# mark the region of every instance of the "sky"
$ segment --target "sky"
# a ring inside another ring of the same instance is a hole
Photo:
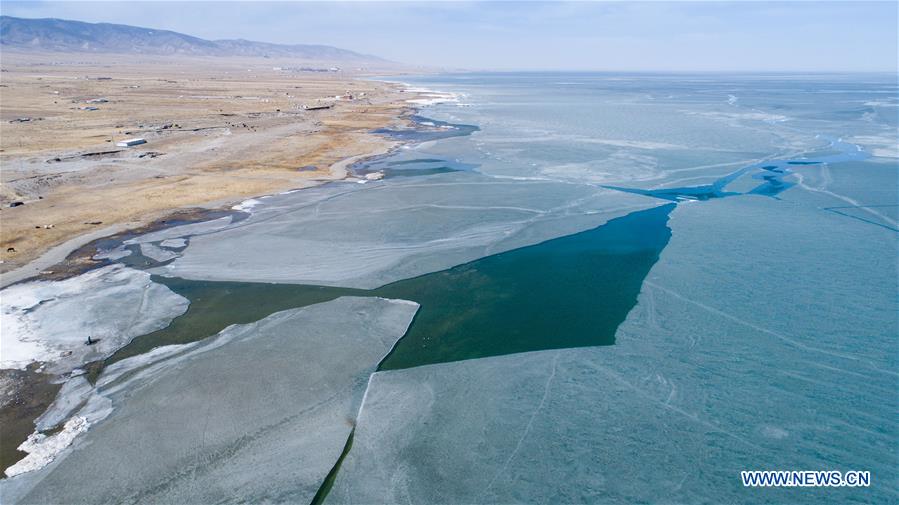
[[[157,1],[49,2],[0,0],[2,14],[21,17],[53,17],[93,22],[110,22],[177,31],[208,39],[237,38],[287,44],[309,43],[331,45],[410,64],[452,69],[537,70],[728,71],[897,71],[897,8],[898,2],[822,2],[802,1],[780,2],[473,2],[451,1],[429,2],[367,2]]]

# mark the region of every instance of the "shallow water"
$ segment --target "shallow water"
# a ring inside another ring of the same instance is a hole
[[[410,119],[412,124],[408,128],[398,129],[384,128],[373,131],[399,140],[413,142],[423,142],[466,136],[480,130],[479,126],[464,124],[457,124],[426,117],[419,115],[413,115]]]

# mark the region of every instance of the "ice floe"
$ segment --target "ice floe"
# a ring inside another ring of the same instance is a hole
[[[234,225],[191,237],[190,245],[171,263],[152,272],[190,279],[296,283],[368,288],[443,269],[487,255],[589,229],[634,210],[655,205],[640,197],[589,186],[537,181],[502,181],[471,172],[454,172],[431,175],[424,179],[412,177],[384,185],[336,184],[268,198],[246,219]]]
[[[176,253],[172,251],[151,243],[141,243],[140,248],[141,254],[146,257],[158,262],[164,262],[177,257]]]
[[[160,247],[173,248],[181,248],[187,246],[187,241],[183,238],[174,238],[172,239],[167,239],[160,242]]]
[[[132,251],[120,245],[114,248],[106,250],[99,250],[92,258],[96,260],[105,260],[115,261],[131,255]]]
[[[45,466],[58,454],[70,445],[77,436],[87,430],[90,424],[84,417],[76,416],[67,421],[60,432],[52,435],[37,433],[30,435],[26,441],[17,448],[28,453],[26,457],[6,469],[5,474],[9,477],[36,470]]]
[[[126,245],[156,242],[160,242],[167,239],[175,239],[187,236],[191,236],[203,233],[212,232],[226,227],[232,224],[232,216],[226,216],[221,218],[181,225],[168,227],[127,240],[123,243]]]
[[[375,373],[361,409],[352,445],[327,499],[329,503],[506,503],[529,502],[578,503],[728,503],[753,501],[802,503],[895,502],[898,498],[894,447],[899,428],[892,401],[897,379],[895,233],[821,212],[821,195],[790,191],[781,202],[753,195],[678,206],[671,219],[673,238],[649,276],[637,305],[619,328],[615,346],[518,354]],[[742,487],[739,471],[757,469],[869,470],[876,477],[871,488],[763,489]]]
[[[35,422],[36,431],[40,432],[50,430],[56,427],[62,423],[74,413],[76,409],[80,408],[89,397],[93,388],[84,375],[78,375],[68,379],[63,385],[58,393],[54,401],[50,406]],[[27,451],[27,449],[21,449]]]
[[[175,317],[185,312],[189,303],[187,299],[174,293],[165,286],[152,282],[148,273],[118,265],[111,265],[60,281],[33,281],[14,285],[0,291],[0,304],[2,308],[2,352],[0,367],[21,369],[34,362],[49,362],[49,372],[65,373],[87,362],[106,357],[136,337],[164,327]],[[89,335],[94,342],[91,346],[85,344]]]
[[[888,158],[894,159],[899,158],[899,142],[897,138],[895,130],[891,134],[877,135],[861,135],[852,137],[852,141],[863,145],[869,148],[875,157]]]
[[[218,335],[194,344],[164,347],[147,356],[137,356],[117,363],[103,374],[86,405],[72,419],[86,418],[92,427],[47,466],[0,482],[5,503],[151,502],[156,503],[283,502],[309,503],[340,455],[353,426],[370,374],[404,333],[419,305],[401,300],[345,297],[326,303],[280,312],[252,324],[230,326]]]

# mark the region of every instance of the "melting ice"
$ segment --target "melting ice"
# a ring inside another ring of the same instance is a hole
[[[139,237],[130,245],[175,258],[152,272],[186,279],[294,283],[373,288],[592,228],[666,200],[678,202],[670,217],[671,240],[647,275],[635,306],[617,329],[614,346],[540,351],[377,372],[355,419],[366,378],[412,318],[412,308],[341,299],[258,322],[259,339],[236,340],[188,359],[170,358],[139,373],[133,394],[111,389],[106,396],[117,410],[76,440],[63,459],[12,486],[28,502],[92,492],[84,482],[93,467],[117,475],[98,490],[110,496],[216,500],[231,493],[247,501],[309,499],[336,460],[355,421],[356,436],[326,500],[333,502],[570,502],[897,501],[893,448],[899,432],[890,401],[896,386],[896,223],[895,108],[872,105],[885,93],[895,93],[894,76],[857,81],[843,77],[468,74],[421,78],[422,85],[465,95],[468,108],[444,102],[422,112],[428,136],[418,131],[383,132],[422,142],[370,164],[384,178],[361,185],[341,183],[260,199],[241,220],[228,218]],[[872,470],[875,485],[868,489],[762,493],[739,486],[740,469],[794,469]],[[320,384],[340,384],[340,407],[319,416],[287,402],[254,403],[259,395],[299,394],[314,404],[318,394],[337,394]],[[376,312],[397,310],[376,346],[364,340]],[[320,454],[300,476],[282,464],[300,454]],[[308,328],[315,340],[275,338],[268,329]],[[74,416],[70,402],[59,400],[45,420]],[[155,450],[138,454],[124,442],[137,437]],[[245,469],[269,462],[264,478]],[[308,370],[296,363],[339,363]],[[208,403],[221,394],[230,410]],[[83,384],[72,383],[70,394],[85,394]],[[338,328],[343,336],[332,341],[327,328]],[[302,427],[326,434],[311,440]],[[233,327],[221,335],[251,331]]]

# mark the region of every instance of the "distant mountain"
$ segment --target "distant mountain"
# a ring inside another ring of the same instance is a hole
[[[207,40],[171,31],[105,23],[90,23],[58,19],[27,19],[0,15],[0,46],[7,48],[59,52],[80,52],[173,55],[208,56],[283,57],[339,63],[390,63],[384,59],[330,46],[320,45],[287,45],[241,40]]]

